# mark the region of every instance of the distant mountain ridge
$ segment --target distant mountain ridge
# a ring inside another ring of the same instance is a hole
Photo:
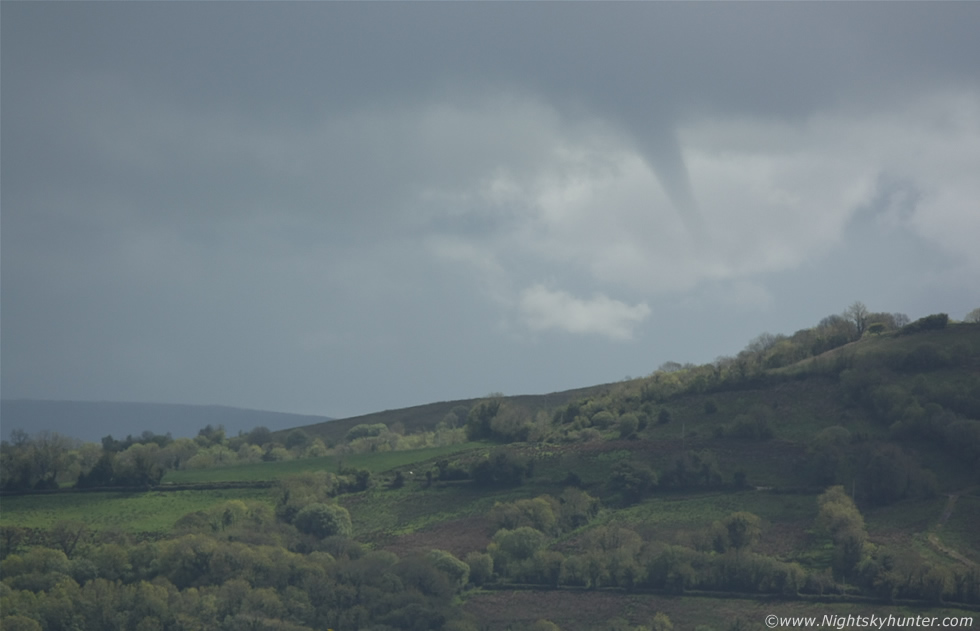
[[[241,431],[248,432],[258,426],[263,426],[273,431],[331,421],[332,417],[267,411],[216,405],[201,405],[154,403],[74,401],[23,399],[5,399],[0,402],[0,434],[6,441],[13,429],[22,429],[31,434],[45,430],[53,431],[85,441],[98,442],[108,434],[120,440],[128,435],[138,436],[147,430],[157,434],[170,434],[175,438],[196,436],[200,429],[208,425],[224,427],[228,436],[235,436]]]

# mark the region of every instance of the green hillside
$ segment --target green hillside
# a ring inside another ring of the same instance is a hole
[[[759,336],[740,355],[702,366],[666,364],[648,377],[560,393],[437,403],[296,428],[231,437],[205,431],[190,445],[135,446],[103,456],[80,480],[133,480],[142,456],[186,453],[180,462],[140,487],[70,491],[61,477],[62,490],[3,496],[2,611],[54,629],[52,597],[84,610],[87,589],[107,589],[123,600],[152,584],[187,605],[185,620],[159,611],[125,621],[170,630],[190,624],[300,629],[555,629],[625,629],[658,628],[763,629],[765,616],[877,615],[958,617],[980,617],[980,369],[980,327],[931,316],[914,323],[830,319],[791,336]],[[5,443],[6,479],[15,481],[26,456]],[[190,602],[210,594],[223,604],[212,610]],[[249,598],[268,600],[267,607],[245,606]]]

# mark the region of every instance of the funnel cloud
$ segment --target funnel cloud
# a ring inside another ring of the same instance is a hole
[[[0,395],[5,398],[216,405],[338,417],[481,395],[553,392],[647,374],[667,360],[701,363],[737,353],[761,332],[791,333],[861,300],[870,310],[918,317],[942,311],[957,319],[977,306],[980,169],[980,3],[3,3],[0,25],[2,178]],[[901,182],[901,190],[885,196],[882,182]]]

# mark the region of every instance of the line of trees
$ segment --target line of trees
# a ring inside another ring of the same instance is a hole
[[[329,452],[322,439],[309,437],[300,429],[290,432],[282,442],[274,441],[268,428],[260,427],[235,437],[227,437],[222,426],[215,427],[208,425],[193,438],[174,438],[148,431],[118,441],[110,435],[102,439],[101,444],[83,442],[54,432],[42,431],[32,435],[20,429],[12,430],[10,440],[0,443],[0,489],[7,491],[47,490],[70,486],[85,488],[116,486],[143,487],[157,485],[167,471],[322,456]]]
[[[630,527],[613,523],[589,528],[570,540],[566,512],[571,506],[583,526],[596,517],[594,499],[580,490],[559,500],[548,496],[494,505],[489,522],[497,529],[485,552],[472,552],[464,558],[470,569],[470,580],[476,585],[516,583],[555,587],[614,588],[629,590],[656,589],[679,593],[691,590],[778,594],[782,595],[843,593],[857,589],[872,597],[913,599],[940,602],[980,603],[980,568],[964,567],[951,570],[928,561],[907,550],[896,550],[870,544],[863,516],[842,487],[836,485],[820,495],[810,543],[811,554],[806,567],[797,562],[780,560],[756,551],[767,526],[754,514],[739,510],[690,534],[687,545],[645,539]]]

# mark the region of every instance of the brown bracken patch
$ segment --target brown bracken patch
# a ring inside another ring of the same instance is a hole
[[[470,551],[484,551],[490,540],[486,517],[476,516],[451,521],[443,522],[419,531],[402,535],[387,537],[379,543],[378,548],[396,553],[399,557],[415,552],[426,552],[433,549],[446,550],[461,559]]]

